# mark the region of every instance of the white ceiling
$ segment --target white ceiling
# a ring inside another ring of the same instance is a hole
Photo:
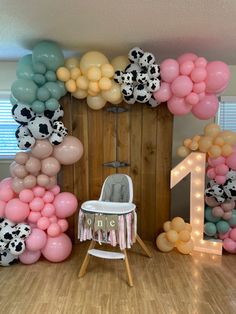
[[[102,51],[110,57],[127,53],[129,49],[137,45],[145,50],[153,52],[159,61],[169,57],[175,57],[185,52],[194,52],[211,60],[222,60],[229,64],[236,64],[236,0],[123,0],[4,0],[0,0],[0,60],[16,60],[30,51],[37,42],[43,39],[51,39],[57,41],[64,50],[81,53],[94,49]]]

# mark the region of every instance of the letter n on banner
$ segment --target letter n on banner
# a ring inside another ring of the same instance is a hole
[[[192,234],[191,234],[194,244],[194,250],[196,251],[214,254],[222,255],[222,240],[203,240],[204,224],[204,210],[205,204],[204,200],[205,184],[205,173],[206,155],[203,153],[192,153],[187,157],[174,168],[171,172],[171,189],[177,184],[185,177],[190,173],[191,176],[190,181],[190,223],[192,227]]]

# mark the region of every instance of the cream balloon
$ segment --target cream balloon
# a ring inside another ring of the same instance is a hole
[[[99,88],[104,91],[110,90],[112,86],[112,82],[109,78],[105,77],[103,77],[99,80],[98,84]]]
[[[176,247],[180,253],[185,254],[190,254],[192,251],[194,247],[193,240],[191,239],[187,242],[179,241],[176,243]]]
[[[76,84],[78,88],[83,90],[87,90],[89,82],[87,78],[88,77],[83,76],[79,76],[76,81]]]
[[[87,103],[90,108],[94,110],[98,110],[104,107],[106,103],[106,100],[100,95],[96,95],[98,96],[87,96]]]
[[[174,248],[175,244],[168,241],[166,237],[166,233],[164,232],[160,234],[159,234],[156,240],[156,244],[159,250],[163,252],[169,252]]]
[[[130,65],[130,61],[129,61],[127,56],[118,56],[114,58],[111,61],[111,65],[113,66],[114,70],[114,71],[121,70],[119,71],[124,71],[126,67],[127,67],[129,63]]]
[[[81,74],[81,72],[79,68],[77,67],[75,67],[70,70],[70,75],[71,79],[76,80]]]
[[[110,89],[106,91],[102,91],[101,94],[104,99],[109,102],[113,104],[114,103],[123,98],[122,97],[120,86],[119,84],[112,81],[112,85]]]
[[[86,90],[77,89],[73,94],[72,92],[72,96],[78,99],[82,99],[86,98],[88,94]]]
[[[102,77],[111,78],[114,76],[114,69],[112,65],[110,64],[103,64],[101,67],[101,71]]]
[[[73,57],[69,58],[65,61],[65,67],[69,69],[72,69],[76,67],[79,67],[79,60],[77,58]]]
[[[93,66],[100,67],[101,65],[109,63],[109,62],[106,56],[100,52],[96,51],[89,51],[83,55],[80,61],[80,69],[85,76],[89,68]]]

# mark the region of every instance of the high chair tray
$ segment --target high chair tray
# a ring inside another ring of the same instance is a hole
[[[107,202],[95,200],[90,200],[92,201],[87,201],[82,204],[81,207],[82,210],[88,212],[96,213],[109,214],[115,214],[120,215],[127,214],[131,212],[136,208],[135,204],[131,203],[110,202]]]

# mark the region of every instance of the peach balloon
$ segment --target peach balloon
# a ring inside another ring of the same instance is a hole
[[[126,67],[130,64],[130,61],[129,61],[127,56],[118,56],[116,57],[111,60],[111,64],[113,67],[114,71],[121,70],[119,71],[124,71]]]
[[[28,173],[25,166],[24,165],[16,164],[13,169],[13,172],[15,176],[21,179],[23,179],[26,175],[27,177]]]
[[[181,232],[180,230],[179,236],[179,240],[181,241],[188,242],[191,238],[190,232],[187,230],[182,230]]]
[[[71,136],[66,136],[61,144],[54,146],[53,156],[63,165],[68,165],[72,164],[76,162],[82,157],[83,153],[83,146],[79,139],[75,137]]]
[[[218,145],[219,146],[223,146],[225,143],[224,139],[220,136],[217,136],[214,140],[214,144]]]
[[[50,181],[48,176],[44,174],[41,174],[37,176],[37,183],[39,186],[46,187],[49,183]]]
[[[33,175],[29,175],[25,177],[23,181],[24,182],[24,186],[26,189],[30,189],[34,187],[36,185],[37,181],[35,176]]]
[[[190,149],[184,146],[180,146],[177,150],[177,155],[182,158],[183,158],[187,157],[190,153]]]
[[[75,67],[70,70],[70,75],[71,79],[76,80],[81,74],[81,72],[79,68],[77,67]]]
[[[87,74],[87,78],[91,81],[99,81],[102,75],[101,72],[100,68],[95,66],[92,66],[88,69]]]
[[[166,237],[166,233],[164,232],[159,235],[158,236],[156,240],[156,244],[159,250],[163,252],[169,252],[174,248],[175,244],[168,241]]]
[[[16,152],[15,159],[16,163],[20,164],[21,165],[25,165],[25,164],[27,161],[29,157],[29,155],[27,153],[23,152],[18,152],[17,154]]]
[[[228,143],[224,144],[221,148],[221,150],[222,156],[226,157],[232,154],[233,150],[232,146],[229,144]]]
[[[50,177],[53,176],[57,175],[60,170],[61,167],[60,164],[56,158],[52,157],[45,158],[47,159],[42,160],[42,166],[41,171],[44,175],[45,174]]]
[[[53,151],[53,147],[51,143],[46,139],[44,140],[37,140],[34,146],[31,151],[32,155],[37,158],[42,159],[49,157],[52,153]]]
[[[88,94],[86,90],[77,89],[73,94],[72,92],[72,96],[78,99],[82,99],[86,98]]]
[[[185,223],[185,229],[191,233],[192,232],[192,228],[191,224],[187,223]]]
[[[231,131],[226,130],[222,132],[221,131],[220,136],[224,139],[225,143],[228,143],[232,145],[236,144],[236,133],[232,131]]]
[[[12,190],[13,188],[14,192],[19,193],[24,189],[24,181],[21,179],[17,178],[13,178],[12,185]]]
[[[221,157],[221,148],[217,145],[212,145],[208,151],[209,156],[215,158],[219,157],[220,155]]]
[[[57,76],[57,78],[61,81],[65,82],[69,80],[70,78],[70,71],[65,67],[59,67],[56,72]]]
[[[185,254],[190,254],[192,252],[194,245],[193,246],[193,241],[191,240],[187,242],[179,241],[176,243],[176,247],[180,253]]]
[[[83,90],[87,90],[89,83],[89,82],[87,78],[88,77],[83,76],[79,76],[76,81],[76,84],[79,89]]]
[[[169,242],[174,243],[178,240],[178,233],[174,230],[170,229],[172,230],[167,231],[166,233],[166,237]]]
[[[105,91],[110,89],[112,86],[112,82],[109,78],[105,77],[103,77],[99,80],[98,84],[100,89]]]
[[[41,162],[38,158],[34,157],[30,157],[26,163],[25,167],[27,171],[31,173],[31,174],[35,174],[39,172],[41,168]]]
[[[99,67],[104,64],[110,63],[109,62],[106,56],[100,52],[96,51],[89,51],[83,55],[80,61],[80,66],[79,66],[82,73],[85,75],[90,67],[94,66]]]
[[[179,232],[185,229],[185,224],[184,220],[180,217],[176,217],[172,219],[171,224],[172,229],[173,229],[177,232]]]
[[[206,136],[212,137],[216,137],[220,132],[221,131],[220,126],[214,123],[210,124],[209,124],[204,128],[204,132]]]
[[[72,79],[68,80],[65,84],[65,86],[68,92],[69,91],[71,93],[75,92],[77,88],[76,82]]]
[[[212,138],[207,136],[202,136],[199,141],[198,143],[199,147],[199,149],[201,152],[205,152],[206,153],[212,145]]]
[[[120,100],[121,103],[122,99],[122,96],[120,86],[119,84],[112,81],[112,85],[110,89],[105,91],[102,91],[101,94],[104,99],[109,102],[113,104]]]
[[[110,78],[112,78],[114,75],[114,69],[112,65],[110,64],[103,64],[101,67],[101,72],[103,77]]]
[[[171,221],[167,221],[163,224],[163,228],[165,232],[169,231],[171,228]]]
[[[70,57],[72,58],[67,58],[69,59],[65,60],[65,67],[71,70],[72,69],[77,67],[78,69],[79,65],[79,60],[75,57]]]

